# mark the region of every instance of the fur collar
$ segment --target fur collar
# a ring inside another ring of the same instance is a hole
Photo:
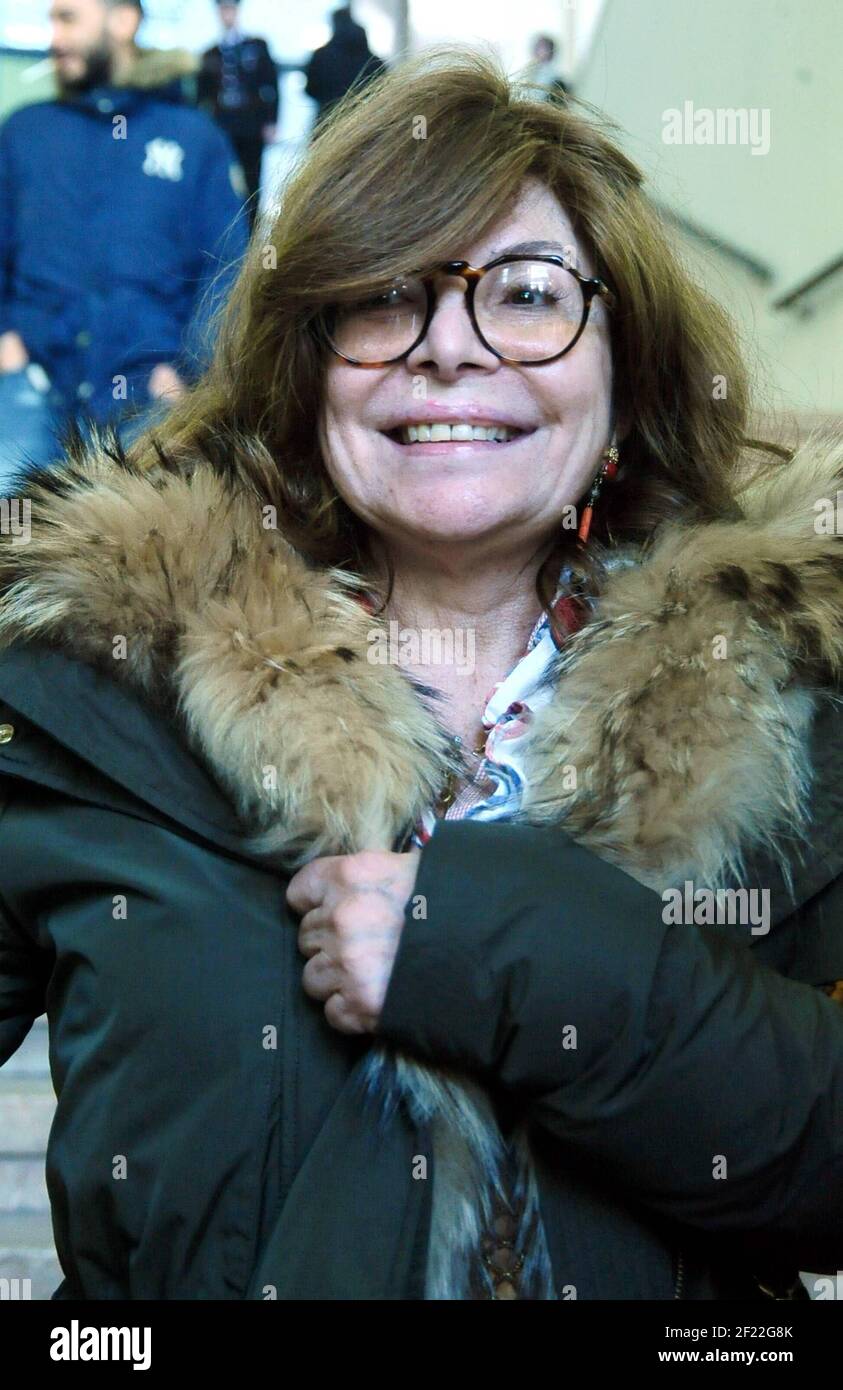
[[[100,445],[28,480],[31,533],[27,544],[0,526],[0,641],[39,635],[126,681],[143,695],[174,710],[195,750],[227,791],[259,848],[295,863],[318,854],[392,846],[435,795],[449,766],[451,745],[423,693],[397,668],[369,662],[369,635],[379,624],[359,605],[349,576],[308,566],[271,524],[272,512],[255,493],[201,461],[176,471],[159,466],[144,473],[113,457]],[[709,885],[740,866],[742,856],[802,824],[809,773],[804,738],[819,686],[836,677],[843,662],[843,553],[833,525],[822,527],[817,504],[843,487],[843,441],[812,440],[793,460],[743,496],[744,519],[701,526],[664,528],[646,551],[620,553],[591,619],[560,654],[554,674],[555,698],[536,716],[525,817],[533,823],[562,822],[573,837],[655,888],[681,881],[688,871]]]
[[[107,670],[176,716],[193,748],[230,795],[252,836],[251,847],[293,863],[324,853],[391,847],[436,794],[449,767],[451,745],[422,692],[397,668],[370,663],[368,634],[379,624],[355,601],[355,583],[342,573],[308,567],[273,526],[265,498],[205,463],[140,472],[98,445],[27,481],[31,533],[23,544],[18,526],[0,526],[0,647],[16,638],[39,637]],[[553,675],[554,693],[533,728],[525,818],[536,824],[560,822],[574,838],[657,890],[691,878],[710,887],[739,870],[743,857],[804,829],[810,774],[807,733],[819,690],[838,679],[843,659],[843,518],[828,515],[843,486],[843,442],[817,438],[805,445],[794,461],[742,495],[743,518],[694,527],[666,526],[644,550],[620,552],[591,618],[560,654]],[[415,1061],[378,1044],[368,1052],[364,1073],[370,1092],[387,1109],[399,1096],[418,1122],[431,1123],[435,1155],[433,1209],[426,1287],[427,1298],[466,1298],[468,1269],[503,1181],[504,1147],[488,1097],[474,1081]],[[519,1129],[513,1144],[525,1210],[519,1238],[530,1251],[523,1277],[535,1298],[555,1297],[527,1132]]]

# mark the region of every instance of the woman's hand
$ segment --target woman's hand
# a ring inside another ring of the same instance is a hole
[[[309,958],[303,974],[304,990],[312,997],[325,1002],[325,1016],[329,1024],[341,1032],[356,1034],[375,1031],[381,1013],[404,922],[405,908],[415,886],[420,850],[403,853],[372,851],[313,860],[295,875],[288,886],[287,900],[293,910],[303,915],[298,938],[300,951]]]

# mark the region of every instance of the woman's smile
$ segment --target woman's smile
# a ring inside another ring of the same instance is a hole
[[[381,432],[388,441],[400,451],[402,458],[447,456],[459,459],[491,456],[499,453],[508,455],[534,433],[534,429],[521,430],[497,424],[479,425],[462,424],[448,425],[424,422]]]
[[[429,401],[416,408],[389,418],[378,431],[400,448],[404,457],[452,456],[458,459],[485,455],[507,449],[535,432],[536,425],[511,413],[478,403],[449,406]]]

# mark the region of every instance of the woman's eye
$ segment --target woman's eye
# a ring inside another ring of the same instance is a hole
[[[384,296],[375,296],[353,302],[345,306],[341,309],[341,313],[346,316],[367,312],[384,307],[385,301]]]
[[[400,288],[392,288],[365,298],[351,306],[350,312],[354,313],[378,311],[384,309],[392,309],[400,307],[406,302],[406,297]]]
[[[501,308],[512,307],[516,308],[543,309],[553,308],[559,305],[563,299],[563,295],[558,286],[544,285],[527,285],[511,285],[506,288],[499,301]]]
[[[512,302],[528,306],[554,304],[559,302],[560,296],[554,290],[532,287],[516,288],[512,293]]]

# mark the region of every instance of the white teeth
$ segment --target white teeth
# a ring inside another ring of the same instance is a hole
[[[519,431],[503,426],[485,426],[459,422],[453,425],[440,422],[432,422],[400,427],[401,443],[426,442],[465,441],[474,440],[506,442],[515,437]]]

